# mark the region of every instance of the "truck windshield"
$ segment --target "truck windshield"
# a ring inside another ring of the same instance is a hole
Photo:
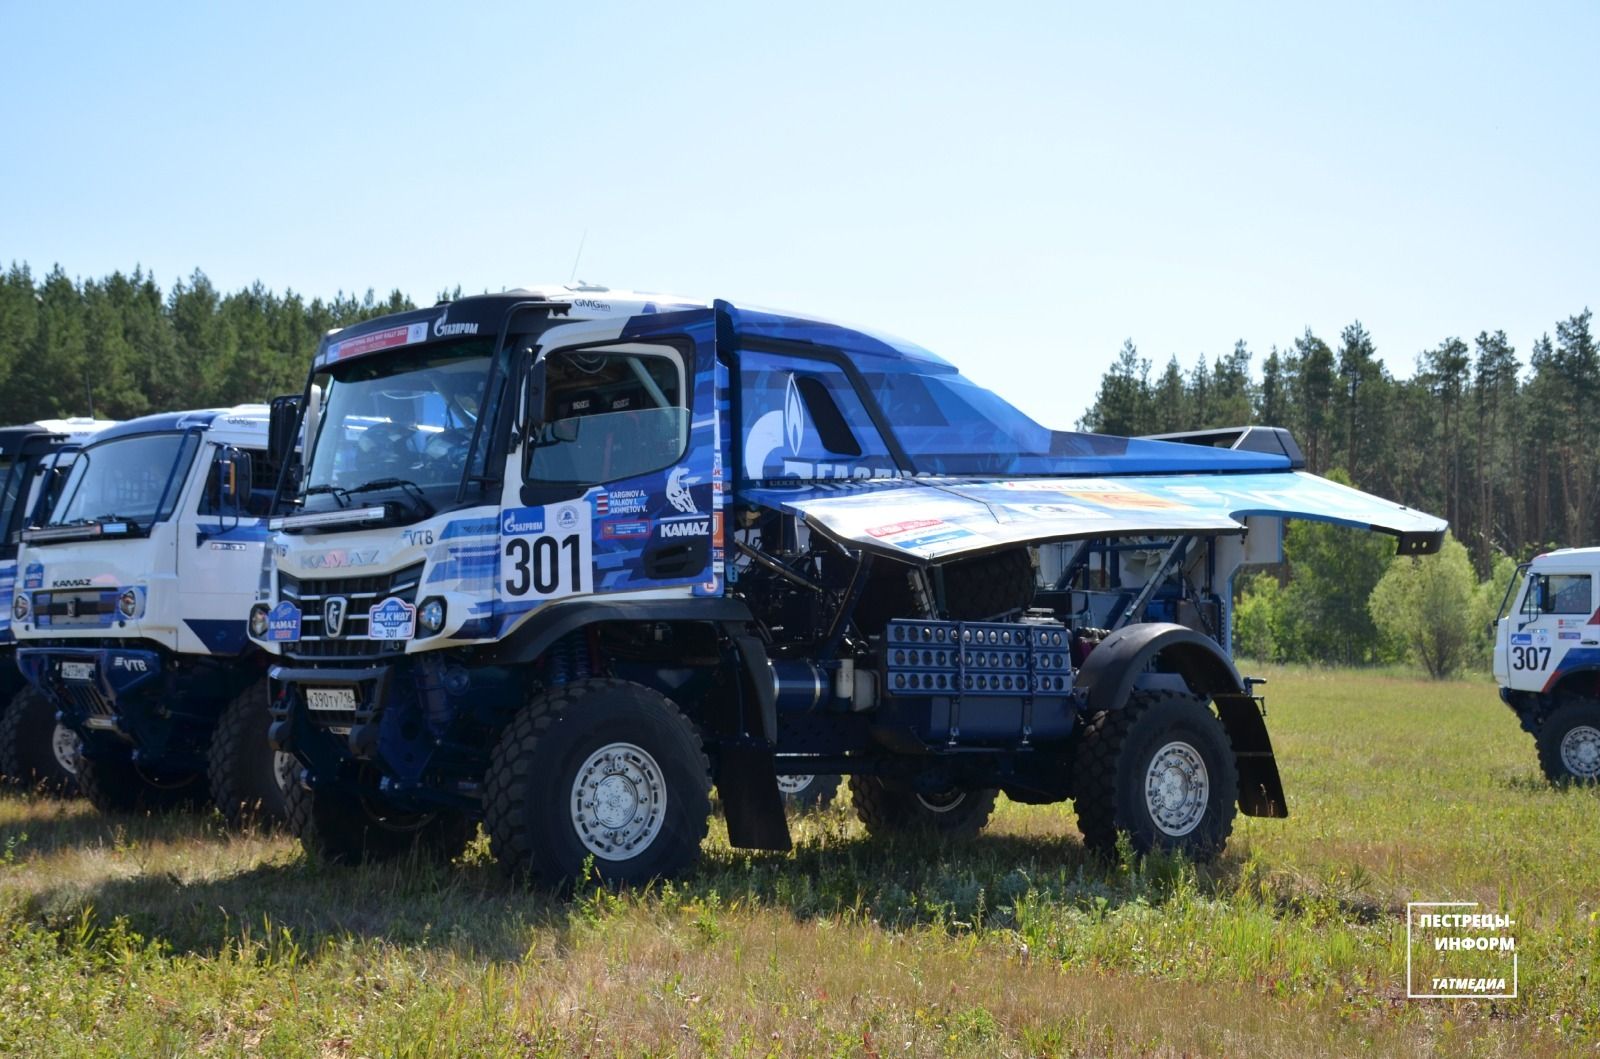
[[[0,456],[0,549],[8,545],[13,528],[12,522],[20,496],[24,488],[21,463],[8,456]]]
[[[170,516],[176,506],[187,471],[200,442],[195,432],[139,435],[110,440],[87,448],[74,463],[62,490],[62,498],[48,522],[52,525],[67,525],[91,522],[125,521],[143,529]]]
[[[453,499],[468,462],[492,361],[492,340],[478,339],[450,344],[433,344],[385,356],[363,358],[334,366],[315,380],[323,396],[302,495],[304,511],[328,510],[383,499],[424,502],[430,512]]]

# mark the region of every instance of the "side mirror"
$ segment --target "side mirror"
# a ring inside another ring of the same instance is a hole
[[[544,358],[536,356],[527,369],[521,432],[524,438],[532,438],[536,436],[544,418],[544,404],[546,385],[546,363]]]
[[[297,439],[297,430],[303,399],[302,395],[295,394],[276,397],[271,400],[268,434],[268,458],[274,465],[281,466],[292,459]]]
[[[226,511],[238,513],[248,505],[252,484],[252,463],[250,455],[244,451],[230,446],[219,450],[217,456],[217,509],[219,513]]]

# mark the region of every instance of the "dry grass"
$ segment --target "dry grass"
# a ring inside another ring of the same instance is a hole
[[[690,879],[627,895],[587,892],[569,901],[508,886],[478,850],[454,867],[313,869],[283,836],[227,833],[216,817],[100,818],[79,802],[0,798],[0,1053],[24,1055],[523,1055],[557,1054],[1128,1055],[1571,1054],[1600,1040],[1600,883],[1600,797],[1593,791],[1551,791],[1538,781],[1530,742],[1483,682],[1437,684],[1391,676],[1275,670],[1270,719],[1294,814],[1288,821],[1242,820],[1227,858],[1206,870],[1167,860],[1103,865],[1082,854],[1069,808],[1003,805],[983,838],[961,850],[868,842],[842,807],[799,823],[800,849],[788,858],[731,851],[715,826],[703,868]],[[1404,901],[1479,900],[1517,915],[1524,995],[1513,1001],[1405,1001]]]

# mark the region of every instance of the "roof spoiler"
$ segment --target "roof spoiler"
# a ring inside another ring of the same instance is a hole
[[[1303,453],[1290,432],[1286,428],[1266,426],[1240,426],[1234,427],[1151,435],[1143,435],[1146,439],[1285,456],[1294,470],[1306,469],[1306,461]]]

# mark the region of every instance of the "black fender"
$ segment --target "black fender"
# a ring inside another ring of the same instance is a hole
[[[1078,672],[1077,681],[1090,713],[1123,708],[1141,675],[1159,658],[1164,669],[1179,674],[1191,692],[1215,702],[1219,717],[1234,747],[1239,774],[1239,804],[1241,811],[1250,816],[1287,817],[1287,812],[1282,783],[1262,713],[1231,660],[1214,640],[1185,626],[1166,623],[1139,623],[1117,630],[1095,647]]]

